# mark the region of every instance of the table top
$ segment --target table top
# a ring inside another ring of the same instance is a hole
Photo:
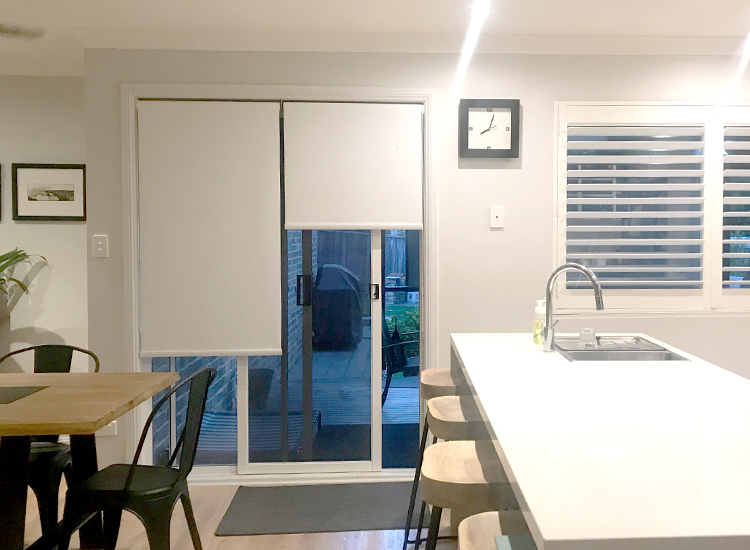
[[[49,374],[7,373],[0,374],[0,387],[47,386],[41,390],[8,404],[0,404],[0,436],[23,435],[91,434],[178,380],[178,373],[53,373]]]
[[[557,353],[545,353],[533,343],[531,334],[452,334],[452,368],[462,367],[474,388],[482,413],[492,428],[495,447],[513,487],[539,550],[622,550],[636,545],[651,550],[692,550],[697,548],[746,549],[750,540],[750,381],[664,344],[691,361],[570,362]]]

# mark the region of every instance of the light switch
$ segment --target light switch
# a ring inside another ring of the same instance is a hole
[[[504,206],[490,206],[490,228],[495,229],[500,229],[504,228]]]
[[[94,235],[92,238],[92,256],[95,258],[106,258],[109,256],[108,245],[108,235]]]

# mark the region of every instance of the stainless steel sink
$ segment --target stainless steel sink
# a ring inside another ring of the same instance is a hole
[[[622,336],[598,336],[596,345],[588,346],[580,345],[577,337],[565,337],[561,336],[556,339],[555,346],[558,352],[570,361],[671,361],[678,360],[687,361],[687,359],[661,346],[642,337]]]

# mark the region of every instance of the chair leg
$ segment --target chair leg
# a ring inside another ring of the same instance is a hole
[[[426,502],[422,500],[420,511],[417,527],[417,533],[414,540],[415,544],[414,550],[418,550],[421,544],[425,540],[421,538],[422,534],[422,527],[424,519],[426,507]]]
[[[426,546],[426,550],[435,550],[438,538],[438,534],[442,511],[442,507],[433,506],[432,508],[430,524]]]
[[[110,507],[104,509],[103,517],[104,539],[104,550],[115,550],[118,537],[122,514],[122,509],[118,507],[108,508]]]
[[[195,550],[202,550],[202,547],[194,515],[190,498],[187,490],[180,495],[181,500],[185,514],[189,530],[193,544]]]
[[[59,510],[58,505],[59,491],[62,474],[61,470],[49,469],[42,472],[40,468],[39,471],[35,471],[33,476],[30,476],[29,484],[36,495],[42,532],[45,535],[51,533],[56,529],[59,518]]]
[[[422,463],[429,429],[426,417],[420,444],[418,459],[413,482],[405,529],[403,546],[402,550],[406,550],[407,545],[410,541],[409,536],[414,509],[417,495]],[[420,524],[417,525],[417,532],[416,541],[418,541],[421,533],[421,522],[423,518],[420,516]]]
[[[157,500],[144,502],[139,505],[136,515],[140,518],[143,523],[146,530],[150,550],[170,550],[170,527],[171,515],[175,499],[167,498]]]
[[[391,382],[392,374],[392,372],[388,369],[386,373],[386,380],[385,387],[382,394],[381,403],[381,407],[384,405],[388,392],[389,387]]]

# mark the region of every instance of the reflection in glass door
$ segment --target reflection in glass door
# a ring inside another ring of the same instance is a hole
[[[281,357],[249,357],[247,372],[247,427],[239,427],[248,434],[247,461],[241,472],[369,471],[380,469],[380,402],[371,398],[380,392],[380,326],[382,315],[379,296],[373,308],[370,292],[373,268],[380,274],[380,231],[360,230],[288,230],[285,235],[287,296],[286,303],[285,355]],[[373,332],[379,345],[373,350]]]

